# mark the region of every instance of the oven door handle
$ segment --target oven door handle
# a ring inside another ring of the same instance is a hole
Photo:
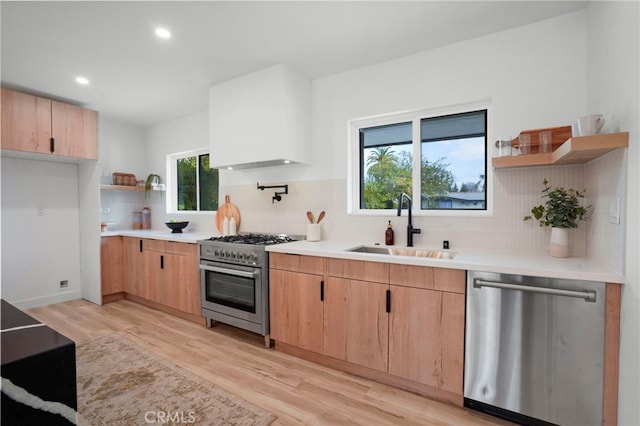
[[[212,266],[202,265],[202,264],[198,266],[200,269],[213,272],[217,272],[226,274],[249,278],[253,278],[258,272],[250,272],[242,271],[231,269]]]

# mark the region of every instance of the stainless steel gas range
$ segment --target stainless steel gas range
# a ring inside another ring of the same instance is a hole
[[[265,346],[270,348],[269,325],[269,269],[268,252],[264,249],[268,245],[278,244],[294,241],[300,238],[279,234],[267,234],[245,233],[234,236],[215,237],[198,241],[200,257],[201,313],[207,320],[207,326],[210,327],[217,321],[261,334],[265,339]]]

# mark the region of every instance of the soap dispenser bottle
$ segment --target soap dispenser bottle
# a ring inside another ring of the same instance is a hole
[[[388,245],[393,245],[394,243],[394,232],[392,228],[391,222],[390,219],[385,233],[385,244]]]

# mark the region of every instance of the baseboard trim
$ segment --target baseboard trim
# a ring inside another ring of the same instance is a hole
[[[119,293],[115,293],[102,296],[102,303],[103,305],[107,303],[113,302],[127,298],[126,297],[126,293],[122,292],[117,292]]]
[[[201,316],[192,314],[175,309],[150,300],[126,293],[124,293],[126,299],[140,304],[172,315],[195,323],[206,327],[206,319]]]
[[[462,408],[463,404],[463,396],[436,388],[365,367],[303,349],[277,341],[275,341],[275,349],[303,359],[348,373],[366,378],[374,381],[405,390],[427,397],[431,399],[452,404]]]
[[[17,301],[13,301],[9,299],[4,299],[20,310],[26,310],[43,306],[75,300],[81,298],[81,294],[80,290],[72,290],[49,295]]]

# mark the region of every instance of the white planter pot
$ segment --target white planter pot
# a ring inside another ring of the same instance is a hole
[[[557,228],[553,227],[551,231],[550,246],[550,252],[551,256],[564,258],[569,256],[569,238],[568,229],[564,228]]]

